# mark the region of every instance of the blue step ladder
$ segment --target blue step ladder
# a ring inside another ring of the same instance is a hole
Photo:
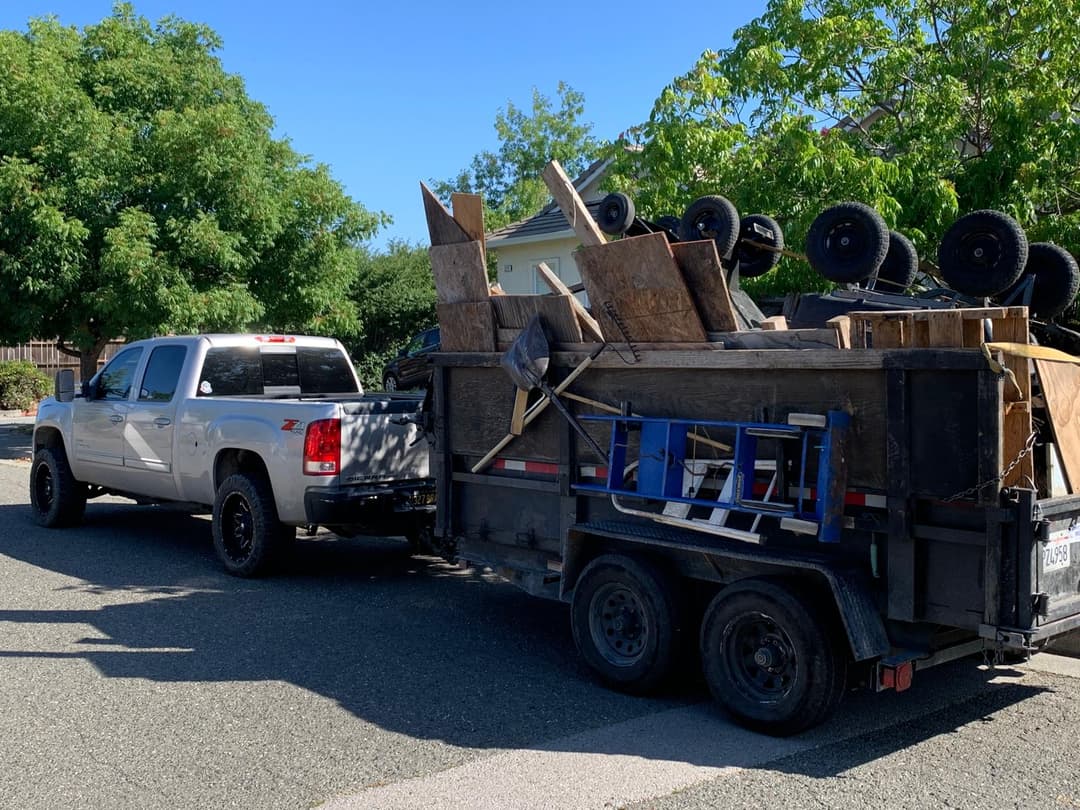
[[[573,485],[577,491],[609,494],[618,512],[750,543],[763,542],[757,527],[763,517],[778,519],[781,530],[815,536],[820,543],[838,543],[842,526],[847,470],[845,450],[851,415],[835,409],[825,415],[792,413],[785,424],[675,419],[630,416],[582,415],[579,420],[610,423],[611,430],[605,483]],[[798,455],[797,482],[785,481],[784,470],[778,468],[777,457],[790,457],[792,451]],[[749,530],[725,525],[732,512],[754,516]],[[783,443],[783,450],[770,458],[758,457],[762,440]],[[696,445],[703,442],[713,448],[721,448],[724,455],[713,458],[696,458]],[[724,445],[702,436],[712,429],[734,436],[734,446]],[[633,499],[663,503],[662,511],[649,511],[630,504]],[[699,492],[707,481],[714,481],[715,498],[700,497]],[[762,498],[756,497],[755,486],[761,476],[770,478]],[[692,507],[708,507],[707,519],[690,517]],[[636,458],[631,444],[631,433],[639,433]],[[807,480],[810,468],[816,469],[813,482]],[[795,483],[794,498],[790,494],[790,484]]]

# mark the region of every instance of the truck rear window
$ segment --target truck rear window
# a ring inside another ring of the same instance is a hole
[[[301,395],[344,393],[357,393],[358,389],[346,357],[338,350],[313,347],[297,347],[295,353],[261,352],[258,347],[223,347],[209,349],[205,357],[198,387],[198,396],[261,396],[267,388],[298,388]]]

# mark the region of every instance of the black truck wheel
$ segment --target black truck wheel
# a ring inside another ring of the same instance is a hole
[[[213,507],[212,528],[215,551],[228,573],[240,577],[253,577],[264,573],[289,547],[289,533],[295,540],[295,528],[286,526],[279,522],[270,485],[262,476],[239,473],[228,477],[218,488]]]
[[[1004,303],[1031,276],[1033,283],[1029,307],[1031,316],[1043,320],[1050,320],[1063,312],[1075,299],[1080,288],[1080,270],[1074,257],[1066,250],[1051,243],[1038,242],[1029,244],[1027,263],[1019,280],[998,297]]]
[[[781,582],[749,578],[722,589],[707,608],[701,627],[700,641],[703,669],[711,693],[743,725],[772,735],[783,736],[797,733],[823,721],[833,712],[842,697],[846,680],[846,660],[828,621],[822,617],[821,600],[811,600]]]
[[[577,648],[585,661],[608,684],[629,692],[642,693],[654,688],[668,673],[675,655],[678,614],[673,587],[666,577],[647,562],[619,554],[604,554],[591,561],[582,572],[574,591],[571,610],[572,631]]]
[[[906,236],[896,231],[889,231],[889,241],[887,253],[877,273],[874,289],[886,293],[902,293],[914,282],[919,269],[919,260],[915,246]]]
[[[634,203],[628,195],[620,192],[612,192],[600,201],[597,217],[597,221],[601,231],[609,235],[620,235],[626,232],[633,224],[636,214]]]
[[[716,242],[718,254],[722,260],[730,258],[739,236],[739,216],[734,204],[724,197],[717,195],[709,195],[696,199],[686,210],[680,222],[680,238],[685,241],[711,239]]]
[[[1027,262],[1028,242],[1020,225],[1011,217],[999,211],[979,210],[960,217],[943,235],[938,254],[938,265],[943,280],[953,289],[963,294],[980,297],[995,295],[1007,289],[1019,279]]]
[[[75,479],[63,448],[57,446],[40,448],[35,455],[30,476],[30,497],[32,510],[35,520],[39,525],[50,528],[57,528],[77,525],[84,515],[87,497],[86,486]]]
[[[784,249],[784,239],[782,230],[777,222],[769,216],[761,214],[751,214],[741,219],[740,223],[739,240],[736,246],[734,256],[738,263],[740,277],[745,278],[757,277],[766,273],[776,266],[782,257],[778,251]]]
[[[839,283],[856,283],[871,276],[881,265],[888,251],[889,231],[880,214],[869,206],[858,202],[845,202],[828,208],[814,219],[807,234],[805,251],[810,264],[824,278]]]

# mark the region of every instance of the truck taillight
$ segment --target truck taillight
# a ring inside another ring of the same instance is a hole
[[[341,433],[340,418],[313,421],[308,425],[305,437],[303,464],[304,475],[337,475],[340,467]]]

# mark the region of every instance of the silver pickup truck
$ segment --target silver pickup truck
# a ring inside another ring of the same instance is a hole
[[[243,577],[262,573],[288,550],[299,526],[324,526],[343,535],[380,534],[418,538],[434,516],[434,484],[429,474],[428,445],[420,436],[420,395],[364,395],[346,352],[338,341],[329,338],[273,335],[209,335],[154,338],[129,344],[75,394],[72,371],[58,373],[56,394],[40,404],[34,430],[30,493],[34,516],[45,527],[73,526],[82,519],[88,498],[117,493],[144,503],[179,502],[211,510],[215,550],[228,572]]]

